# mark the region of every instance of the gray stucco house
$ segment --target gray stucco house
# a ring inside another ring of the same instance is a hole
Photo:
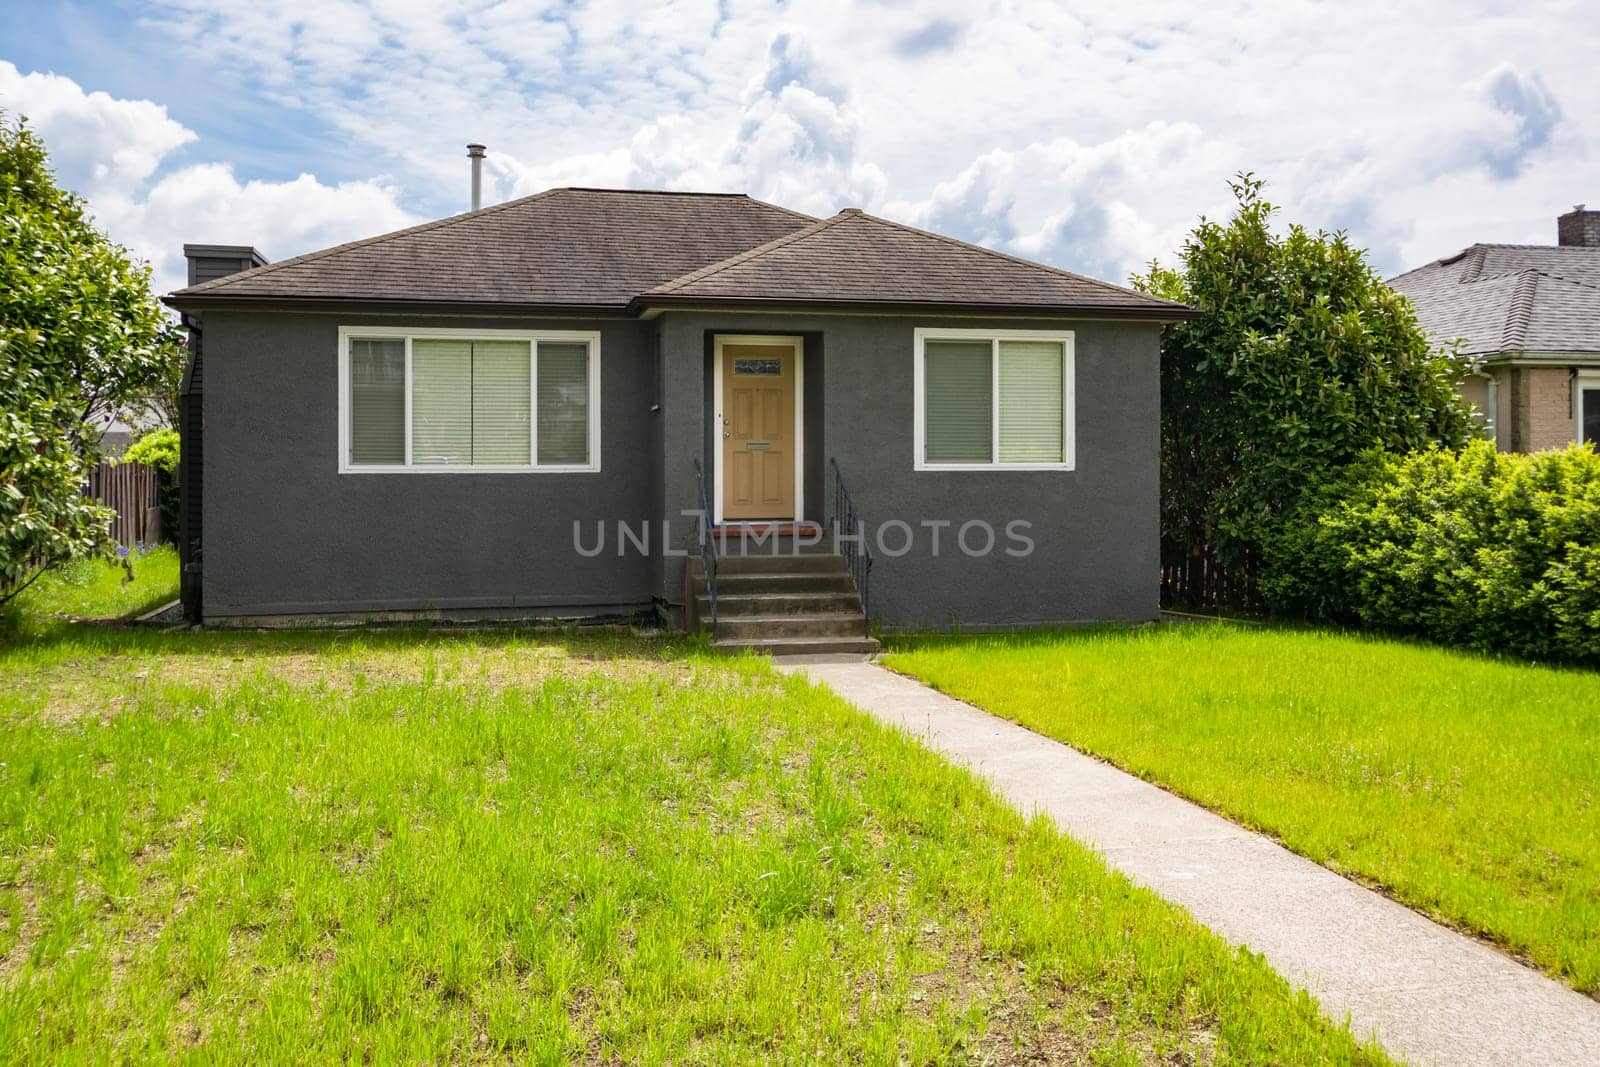
[[[1190,316],[1184,306],[850,210],[820,220],[744,196],[565,188],[268,265],[248,246],[190,246],[191,284],[167,298],[191,327],[192,364],[185,380],[185,602],[191,614],[220,625],[325,617],[596,618],[655,614],[676,625],[711,626],[727,644],[820,649],[868,645],[863,608],[883,627],[986,628],[1157,616],[1159,361],[1161,326]]]
[[[1477,244],[1392,279],[1387,284],[1411,299],[1423,328],[1436,343],[1461,342],[1460,352],[1470,365],[1462,390],[1483,418],[1486,432],[1502,451],[1530,452],[1564,447],[1576,441],[1600,445],[1600,212],[1581,205],[1557,218],[1556,245]]]

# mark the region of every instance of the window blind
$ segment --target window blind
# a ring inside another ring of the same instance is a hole
[[[581,465],[589,462],[589,408],[588,347],[585,343],[542,342],[538,345],[537,412],[538,457],[539,465]]]
[[[1000,462],[1059,463],[1063,461],[1063,353],[1061,343],[1003,340],[999,344],[999,374]]]
[[[403,464],[405,460],[405,341],[398,339],[351,339],[349,364],[350,460],[352,464]]]
[[[592,463],[591,342],[415,337],[407,338],[350,338],[347,344],[347,461],[351,466],[482,467],[517,469],[531,466],[586,467]]]
[[[471,343],[471,463],[520,465],[530,463],[531,437],[531,377],[530,344],[525,341],[476,341]]]
[[[986,463],[992,460],[992,420],[993,416],[992,347],[989,341],[929,341],[925,345],[924,372],[924,445],[926,461],[932,463]]]
[[[472,342],[465,341],[418,338],[412,342],[412,460],[415,465],[467,465],[472,463],[472,409],[473,395],[472,372]]]

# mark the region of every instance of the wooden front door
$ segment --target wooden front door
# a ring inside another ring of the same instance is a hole
[[[723,343],[722,348],[722,410],[720,416],[722,440],[722,507],[724,520],[795,519],[796,428],[795,424],[798,345],[777,340],[767,343]]]

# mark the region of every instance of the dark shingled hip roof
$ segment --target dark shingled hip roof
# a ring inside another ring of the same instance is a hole
[[[639,301],[648,306],[683,304],[784,305],[867,307],[929,307],[1028,312],[1072,312],[1143,318],[1181,319],[1193,314],[1186,306],[848,209],[835,216],[651,289]]]
[[[861,308],[1087,315],[1169,321],[1192,317],[1191,308],[850,210],[823,221],[738,194],[640,192],[573,188],[556,190],[283,261],[180,290],[167,297],[168,304],[186,310],[215,306],[397,310],[426,308],[558,313],[639,314],[654,308],[687,306]]]
[[[1437,343],[1464,341],[1462,355],[1482,357],[1514,353],[1535,353],[1600,355],[1600,247],[1476,244],[1451,257],[1434,262],[1389,280],[1389,285],[1412,300],[1422,329]]]

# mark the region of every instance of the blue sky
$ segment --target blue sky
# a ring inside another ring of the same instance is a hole
[[[1199,214],[1227,211],[1227,177],[1243,168],[1262,174],[1288,220],[1349,231],[1391,273],[1483,240],[1550,243],[1558,213],[1600,195],[1596,21],[1577,2],[1323,3],[1308,0],[1116,3],[675,0],[666,4],[392,0],[382,2],[214,0],[41,4],[0,0],[0,108],[25,113],[50,144],[61,179],[83,192],[109,232],[155,265],[163,288],[179,282],[183,241],[252,243],[276,259],[463,209],[467,186],[466,141],[488,143],[491,200],[562,184],[740,190],[819,215],[852,205],[1120,282],[1153,256],[1170,257]]]

